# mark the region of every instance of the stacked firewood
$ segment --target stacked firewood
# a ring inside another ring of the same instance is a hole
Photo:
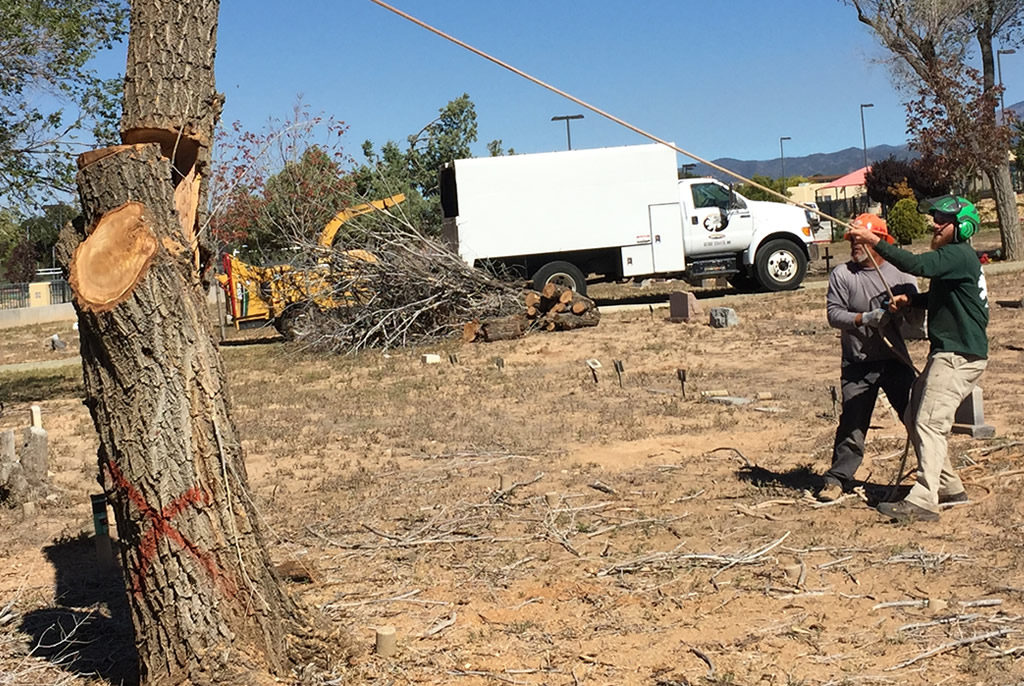
[[[523,300],[525,308],[524,313],[484,320],[475,320],[466,324],[463,331],[464,342],[483,341],[487,342],[517,338],[531,331],[559,331],[595,326],[599,323],[600,313],[593,300],[560,285],[549,283],[540,291],[526,291]]]

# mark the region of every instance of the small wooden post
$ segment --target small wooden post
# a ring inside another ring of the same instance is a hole
[[[95,536],[95,542],[98,564],[101,569],[108,570],[114,566],[111,542],[109,535],[109,529],[106,498],[105,494],[95,494],[90,496],[92,507]]]
[[[30,408],[31,418],[31,422],[30,426],[36,428],[42,428],[41,411],[41,407],[38,405],[32,405]]]
[[[397,651],[397,640],[396,631],[393,626],[382,626],[376,630],[375,653],[383,657],[392,657]]]

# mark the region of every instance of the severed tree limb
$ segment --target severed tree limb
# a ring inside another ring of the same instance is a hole
[[[978,643],[1005,636],[1012,631],[1005,628],[991,632],[970,637],[960,640],[944,644],[924,652],[894,666],[888,668],[884,671],[893,671],[904,668],[920,661],[957,648]]]

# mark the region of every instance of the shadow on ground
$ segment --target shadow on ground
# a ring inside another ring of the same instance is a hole
[[[783,472],[776,472],[757,465],[746,465],[737,470],[736,475],[739,480],[747,482],[758,488],[790,491],[789,497],[801,497],[804,491],[815,493],[824,486],[823,476],[815,473],[808,467],[803,466]],[[880,502],[900,500],[909,492],[909,486],[898,486],[894,492],[892,484],[886,484],[858,481],[853,486],[863,488],[868,501],[866,505],[873,507]]]
[[[137,664],[138,660],[124,582],[119,567],[105,571],[98,563],[93,537],[83,537],[61,541],[43,549],[56,570],[56,606],[27,613],[19,629],[32,638],[33,654],[82,676],[96,675],[115,685],[132,686],[138,683]]]

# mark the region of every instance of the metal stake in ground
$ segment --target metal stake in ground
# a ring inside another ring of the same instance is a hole
[[[624,371],[623,364],[621,360],[613,360],[613,365],[617,375],[619,387],[622,388],[623,386],[622,379],[622,375]]]
[[[837,408],[838,404],[838,399],[837,390],[836,386],[832,385],[830,389],[833,413],[833,418],[838,416]]]
[[[686,380],[687,374],[686,369],[679,368],[681,369],[677,369],[677,377],[681,384],[682,395],[685,400],[686,396]]]
[[[597,370],[601,368],[601,364],[599,360],[591,358],[585,361],[586,366],[590,369],[593,376],[594,384],[598,383],[598,379]]]

